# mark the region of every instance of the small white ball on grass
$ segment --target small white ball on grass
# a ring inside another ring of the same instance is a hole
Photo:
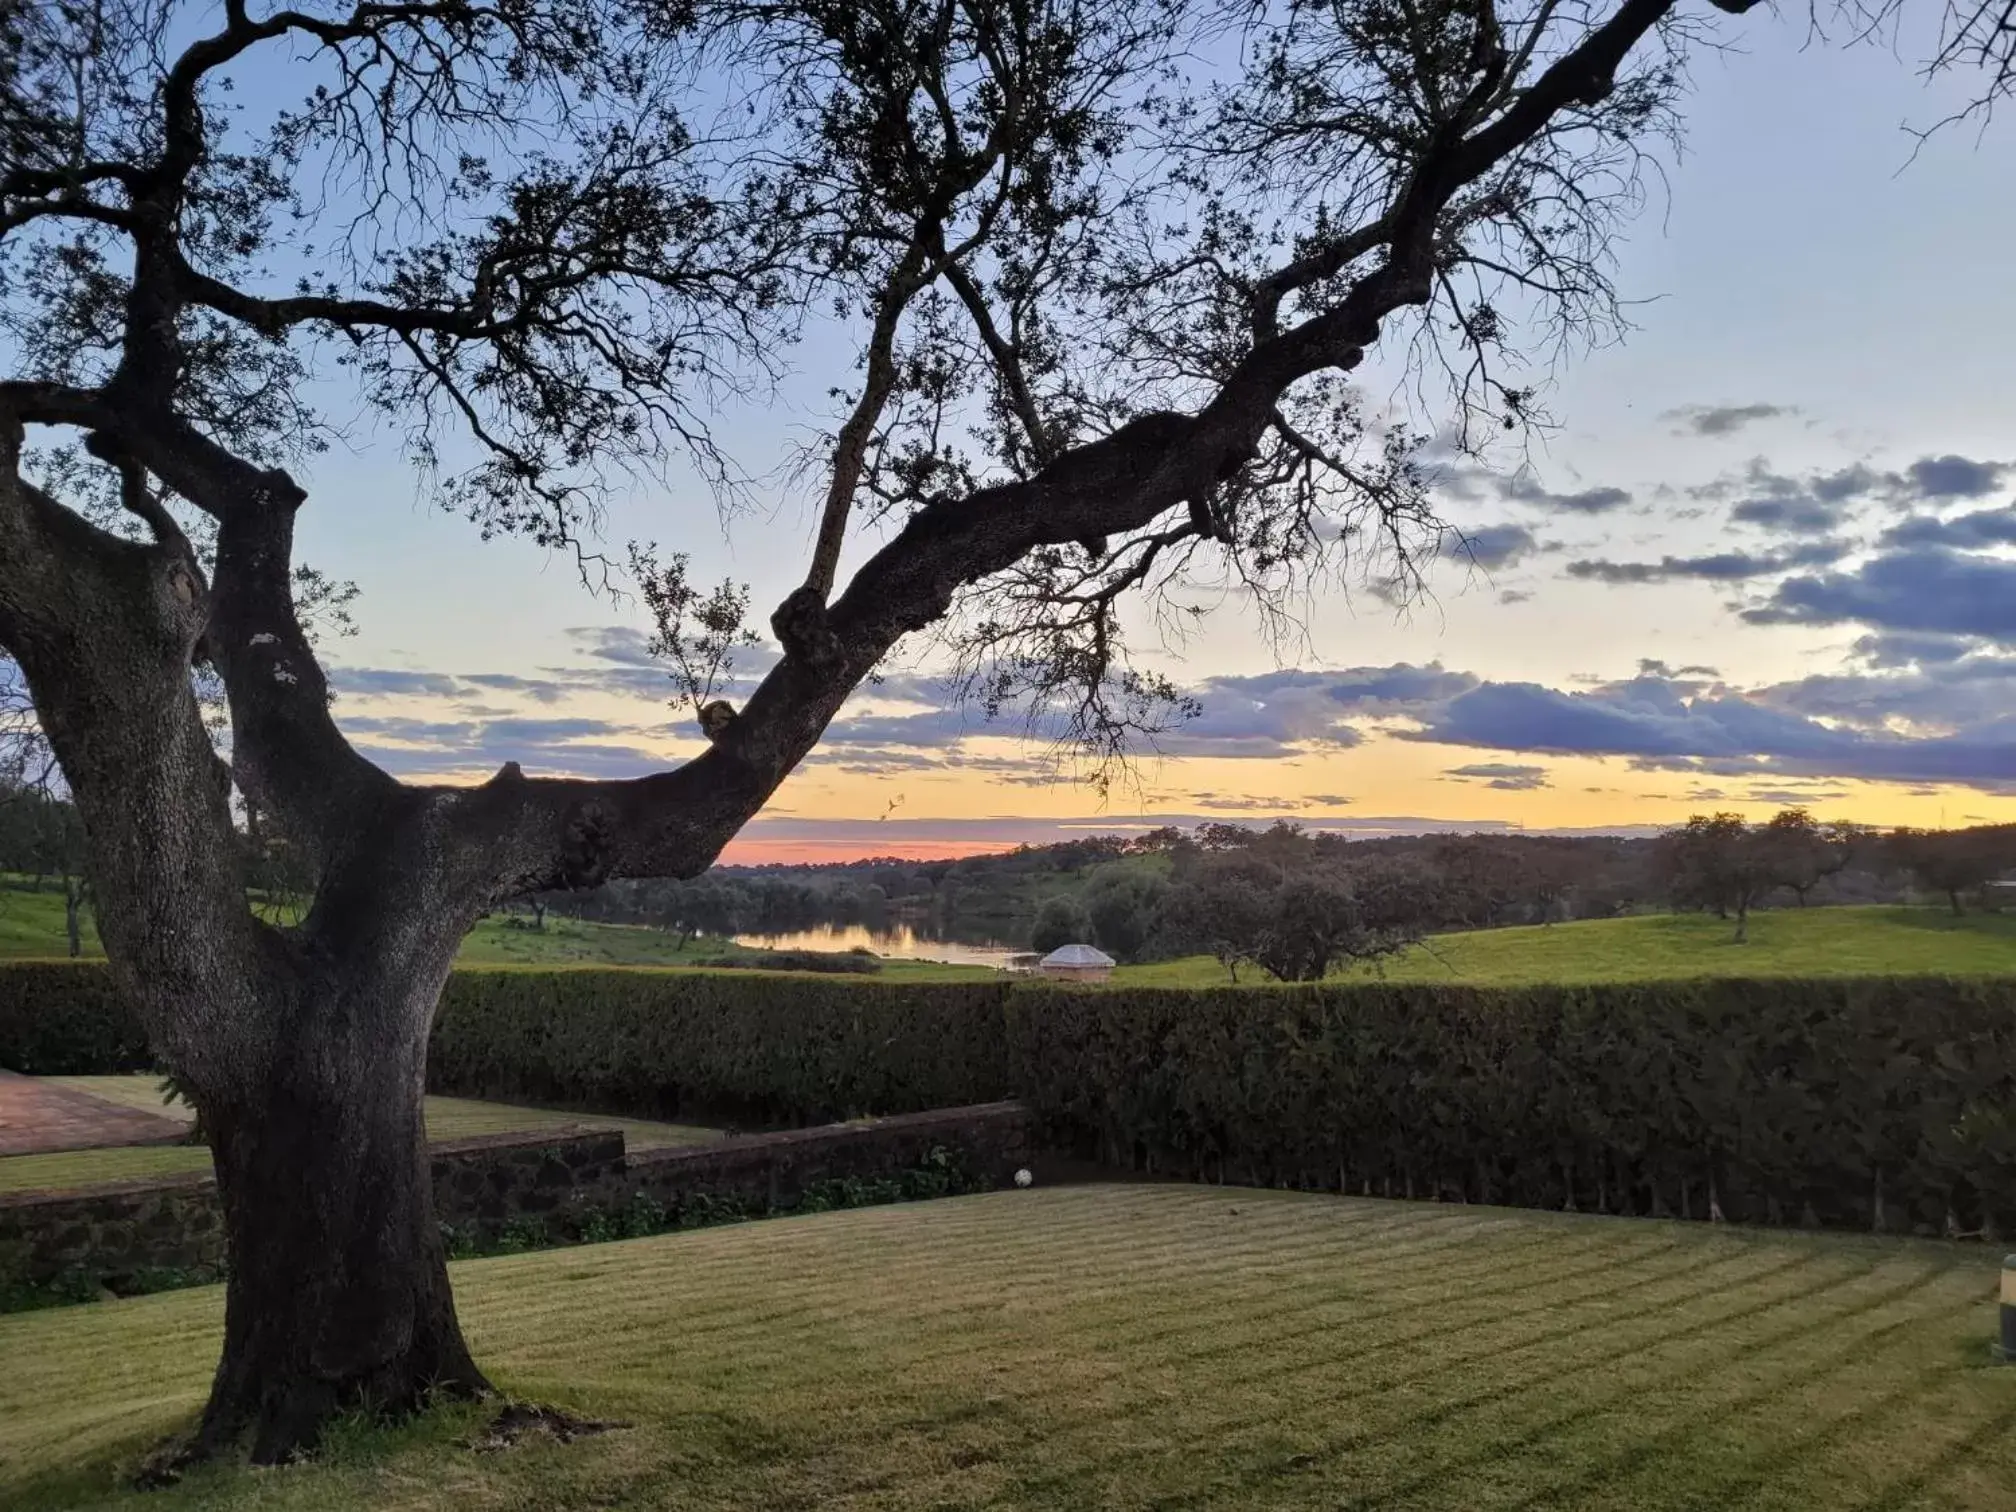
[[[1017,1169],[1014,1178],[1015,1183],[1018,1187],[1025,1188],[1029,1187],[1033,1181],[1033,1174],[1028,1168]]]

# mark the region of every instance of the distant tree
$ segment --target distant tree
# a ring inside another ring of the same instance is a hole
[[[1232,852],[1203,863],[1173,888],[1165,917],[1171,937],[1187,948],[1208,952],[1225,965],[1236,983],[1238,965],[1249,962],[1282,981],[1319,981],[1343,962],[1386,956],[1419,939],[1433,904],[1433,874],[1419,865],[1374,858],[1348,866],[1331,864],[1286,868],[1255,854]]]
[[[1405,867],[1371,864],[1352,868],[1332,867],[1315,868],[1285,877],[1273,894],[1268,920],[1253,957],[1263,969],[1282,981],[1320,981],[1345,962],[1371,960],[1393,954],[1421,938],[1420,918],[1425,894]]]
[[[1258,837],[1258,832],[1245,825],[1220,821],[1208,821],[1196,827],[1195,844],[1203,850],[1210,852],[1247,850],[1254,845]]]
[[[1045,900],[1039,909],[1030,936],[1031,949],[1044,955],[1067,944],[1085,942],[1090,935],[1092,926],[1084,908],[1076,899],[1064,896],[1054,896]]]
[[[1746,943],[1749,911],[1781,882],[1780,859],[1765,828],[1753,829],[1738,812],[1690,816],[1685,825],[1661,837],[1663,868],[1673,902],[1681,906],[1711,909],[1720,917],[1735,921],[1734,943]]]
[[[1514,837],[1516,891],[1526,900],[1536,921],[1544,925],[1570,915],[1572,895],[1590,877],[1592,852],[1590,847],[1550,837]]]
[[[1448,924],[1461,927],[1484,927],[1498,922],[1517,895],[1521,880],[1516,859],[1507,845],[1495,837],[1480,835],[1435,836],[1425,842],[1427,862],[1441,881],[1440,918]]]
[[[1196,849],[1196,842],[1176,826],[1163,826],[1136,835],[1125,842],[1128,854],[1175,855]]]
[[[1084,903],[1095,944],[1121,961],[1139,961],[1159,932],[1168,884],[1161,876],[1127,867],[1098,873],[1087,888]]]
[[[667,890],[665,926],[677,935],[681,949],[697,934],[721,939],[762,926],[762,910],[749,888],[717,878],[705,877],[692,882],[672,884]]]
[[[1255,960],[1274,910],[1282,877],[1278,868],[1255,859],[1239,849],[1205,854],[1178,879],[1165,902],[1163,919],[1166,937],[1179,949],[1210,954],[1225,967],[1231,980],[1237,983],[1239,965]]]
[[[1921,888],[1947,897],[1954,917],[1964,914],[1963,899],[2016,864],[2016,826],[1998,826],[1948,831],[1901,828],[1893,832],[1887,844],[1894,861],[1909,872]]]
[[[1842,872],[1853,862],[1858,847],[1866,842],[1867,830],[1853,823],[1822,824],[1804,807],[1781,810],[1764,827],[1759,840],[1766,850],[1779,884],[1793,891],[1801,907],[1806,906],[1812,889]]]

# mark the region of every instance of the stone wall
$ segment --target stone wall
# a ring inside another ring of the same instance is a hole
[[[1031,1119],[1018,1104],[1001,1103],[753,1136],[733,1136],[711,1145],[627,1153],[621,1131],[567,1129],[441,1142],[433,1147],[433,1180],[438,1216],[457,1236],[486,1241],[516,1222],[566,1229],[591,1213],[616,1211],[643,1197],[669,1211],[701,1195],[763,1209],[787,1208],[813,1183],[894,1175],[921,1167],[935,1147],[949,1151],[967,1175],[1001,1185],[1031,1159]],[[144,1286],[149,1271],[214,1276],[224,1257],[221,1214],[213,1176],[192,1173],[64,1191],[0,1194],[0,1283],[42,1284],[60,1276],[87,1277],[118,1292]]]
[[[432,1150],[432,1179],[437,1215],[442,1223],[458,1231],[489,1235],[515,1219],[542,1219],[583,1204],[596,1205],[621,1189],[626,1157],[624,1135],[618,1130],[568,1130],[535,1134],[501,1134],[437,1143]]]
[[[709,1145],[632,1153],[623,1174],[623,1196],[642,1194],[669,1208],[691,1194],[737,1198],[769,1208],[788,1208],[812,1183],[886,1176],[922,1167],[935,1147],[956,1155],[965,1174],[1001,1186],[1031,1160],[1032,1120],[1020,1104],[1004,1102],[728,1139]]]
[[[42,1283],[64,1274],[84,1276],[120,1292],[135,1288],[147,1272],[169,1270],[213,1276],[222,1260],[224,1245],[222,1216],[212,1175],[189,1173],[64,1191],[36,1191],[0,1194],[0,1282]]]

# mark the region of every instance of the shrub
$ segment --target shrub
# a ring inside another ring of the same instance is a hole
[[[1898,978],[1755,982],[1712,980],[1576,988],[1464,989],[1375,984],[1249,991],[1067,993],[1035,988],[1009,1001],[1011,1081],[1050,1127],[1115,1160],[1201,1177],[1359,1192],[1612,1212],[1945,1231],[2016,1228],[2016,980]]]
[[[141,1025],[102,963],[19,961],[0,966],[0,1067],[30,1074],[55,1075],[105,1074],[150,1069],[154,1063]]]
[[[444,993],[430,1053],[430,1085],[438,1091],[589,1107],[599,1112],[668,1117],[716,1116],[756,1123],[805,1123],[864,1114],[922,1111],[1006,1096],[1005,982],[910,983],[763,974],[577,970],[550,971],[458,971]]]

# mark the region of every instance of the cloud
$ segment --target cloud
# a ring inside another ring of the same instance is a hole
[[[1992,492],[2012,469],[2012,464],[1988,461],[1977,461],[1950,454],[1936,458],[1923,458],[1909,467],[1909,476],[1921,496],[1930,499],[1977,498]]]
[[[462,675],[461,681],[474,687],[497,692],[515,693],[541,703],[559,702],[577,690],[578,684],[551,678],[529,678],[513,674],[472,673]]]
[[[1516,524],[1499,524],[1466,531],[1450,530],[1445,533],[1438,549],[1442,556],[1463,561],[1489,572],[1508,566],[1541,549],[1531,530]]]
[[[341,716],[338,723],[362,754],[396,776],[486,777],[511,760],[533,775],[620,779],[639,776],[673,765],[681,756],[637,742],[653,732],[633,726],[594,718],[468,718],[452,721],[396,716]]]
[[[1772,471],[1762,458],[1755,458],[1737,478],[1725,478],[1688,492],[1696,498],[1723,499],[1737,497],[1730,511],[1731,521],[1781,533],[1810,534],[1836,529],[1854,503],[1885,490],[1887,477],[1861,464],[1795,478]]]
[[[1537,765],[1498,763],[1476,763],[1444,770],[1444,777],[1484,782],[1489,788],[1508,791],[1528,791],[1547,787],[1547,768]]]
[[[1580,560],[1569,563],[1565,571],[1569,577],[1613,584],[1642,584],[1687,579],[1721,582],[1739,581],[1839,561],[1853,550],[1852,543],[1829,539],[1774,552],[1758,553],[1735,551],[1688,558],[1666,556],[1656,563]]]
[[[1885,531],[1882,543],[1893,547],[1936,546],[1965,550],[2016,544],[2016,503],[2006,507],[1986,509],[1944,519],[1930,515],[1915,515]]]
[[[1969,638],[1935,634],[1902,632],[1865,635],[1853,644],[1855,654],[1873,666],[1884,668],[1950,663],[1977,649],[1978,643]]]
[[[1511,752],[1629,757],[1639,767],[1709,772],[1847,777],[1907,781],[1941,780],[1996,787],[2016,777],[2016,717],[2000,715],[1941,734],[1914,736],[1870,722],[1867,729],[1828,724],[1799,710],[1796,695],[1745,696],[1726,690],[1690,693],[1664,679],[1640,677],[1585,692],[1566,692],[1530,683],[1485,683],[1424,714],[1420,727],[1403,738]]]
[[[1501,482],[1500,493],[1505,499],[1567,513],[1598,515],[1624,508],[1633,502],[1633,495],[1627,490],[1616,487],[1601,487],[1570,493],[1551,492],[1542,487],[1530,474],[1522,473]]]
[[[1706,437],[1716,437],[1733,434],[1751,423],[1797,413],[1792,407],[1760,403],[1739,406],[1711,406],[1691,405],[1664,412],[1659,418],[1681,422],[1675,434],[1690,434]]]
[[[1364,715],[1405,713],[1422,704],[1452,698],[1479,685],[1479,679],[1474,674],[1446,669],[1439,661],[1423,665],[1400,663],[1382,667],[1362,667],[1321,675],[1327,681],[1327,698]]]
[[[1915,663],[1908,669],[1866,673],[1817,674],[1759,689],[1753,696],[1763,704],[1874,733],[1900,727],[1951,733],[1992,727],[2016,709],[2016,656],[1977,655]],[[2016,753],[2012,753],[2012,767],[2005,775],[2016,777]]]
[[[453,698],[463,693],[462,680],[448,674],[394,669],[338,667],[329,668],[326,680],[336,692],[369,696],[407,696]]]
[[[1987,495],[2012,468],[2011,464],[1949,456],[1920,458],[1902,471],[1879,471],[1861,463],[1795,477],[1775,472],[1763,458],[1753,458],[1741,471],[1686,490],[1695,499],[1732,502],[1731,521],[1778,533],[1809,534],[1835,530],[1855,507],[1871,503],[1897,508],[1944,504]]]
[[[1705,665],[1685,665],[1677,669],[1662,660],[1651,658],[1641,658],[1637,664],[1640,677],[1657,677],[1671,679],[1684,679],[1692,677],[1704,677],[1710,679],[1719,679],[1722,675],[1717,668]]]
[[[2016,647],[2016,560],[1964,554],[1929,546],[1877,555],[1852,571],[1790,578],[1779,584],[1767,601],[1742,611],[1742,617],[1752,623],[1822,625],[1859,623],[1881,631],[1908,631],[1974,637]]]
[[[634,627],[617,625],[569,627],[563,632],[585,656],[624,665],[651,668],[663,672],[665,665],[648,650],[651,637]]]
[[[1312,807],[1342,806],[1349,800],[1334,798],[1302,798],[1225,793],[1206,790],[1191,792],[1185,795],[1190,802],[1208,810],[1227,812],[1303,813]]]

